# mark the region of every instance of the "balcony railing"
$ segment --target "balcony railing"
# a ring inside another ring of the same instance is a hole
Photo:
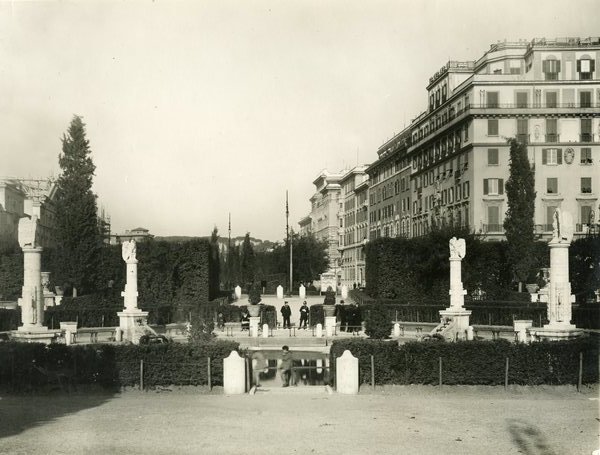
[[[549,143],[555,143],[559,142],[559,135],[557,134],[552,133],[550,134],[546,134],[545,137],[545,141]]]
[[[504,233],[504,226],[501,224],[483,224],[482,228],[482,232],[485,233]]]
[[[593,134],[591,133],[584,133],[580,134],[580,142],[593,142]]]
[[[600,107],[600,103],[585,102],[579,103],[574,102],[566,103],[556,103],[552,102],[548,103],[534,102],[527,102],[519,101],[521,102],[509,103],[495,103],[475,104],[471,104],[471,109],[555,109],[559,108],[564,109],[581,109],[596,108]]]

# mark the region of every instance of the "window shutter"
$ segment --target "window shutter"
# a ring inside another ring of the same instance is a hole
[[[594,72],[595,70],[595,60],[590,60],[590,72]]]
[[[577,72],[581,72],[581,61],[579,58],[577,61]]]
[[[489,191],[488,180],[489,179],[484,179],[483,182],[484,187],[483,192],[484,195],[487,195]]]
[[[545,73],[549,72],[548,70],[549,62],[548,60],[544,60],[542,63],[542,71]]]
[[[554,72],[559,73],[560,73],[561,69],[561,61],[559,60],[554,61],[556,62],[556,71]]]
[[[546,149],[542,149],[542,163],[543,165],[547,164],[548,158],[548,150]]]
[[[498,179],[498,194],[500,195],[504,194],[504,184],[503,179]]]
[[[562,149],[557,149],[557,164],[562,164]]]

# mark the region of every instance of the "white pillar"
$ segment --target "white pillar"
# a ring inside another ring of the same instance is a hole
[[[24,265],[24,278],[22,290],[22,297],[19,301],[19,304],[22,308],[22,325],[18,330],[28,330],[42,327],[44,315],[44,307],[43,290],[41,282],[41,257],[42,247],[32,247],[22,246]]]
[[[269,328],[268,324],[263,324],[262,328],[263,332],[262,334],[263,338],[268,338],[269,336]]]
[[[260,317],[259,316],[255,317],[250,316],[252,317],[249,317],[249,326],[250,336],[253,337],[258,337],[258,330],[260,321]]]
[[[279,299],[283,299],[283,292],[284,294],[283,288],[280,284],[277,288],[276,293],[277,291],[277,298]]]
[[[336,324],[336,317],[334,316],[325,316],[325,323],[326,337],[330,337],[334,336],[334,331]]]
[[[246,391],[245,362],[244,358],[240,357],[237,351],[231,351],[230,355],[226,358],[223,359],[223,386],[225,395],[244,394]]]
[[[393,330],[393,337],[398,338],[400,337],[400,327],[399,323],[394,323]]]
[[[238,301],[240,299],[242,294],[242,290],[240,286],[238,285],[237,285],[234,290],[235,296]]]
[[[306,289],[304,285],[300,285],[299,290],[299,298],[301,299],[305,299],[306,297]]]
[[[343,299],[347,299],[348,297],[348,289],[347,285],[342,285],[341,290],[341,298]]]
[[[357,394],[359,389],[359,366],[358,359],[353,356],[349,350],[345,350],[342,355],[342,356],[336,359],[336,388],[338,393],[345,394]]]
[[[319,338],[323,337],[323,327],[321,323],[318,323],[316,326],[316,337]]]
[[[138,310],[137,303],[138,292],[137,287],[137,267],[138,261],[135,259],[131,259],[126,262],[126,269],[127,269],[125,290],[121,294],[124,298],[125,311],[129,312]]]
[[[572,317],[571,310],[572,299],[571,292],[571,286],[569,280],[569,250],[570,242],[564,242],[552,241],[549,243],[550,253],[550,278],[548,308],[548,314],[549,326],[554,326],[559,325],[571,328],[574,327],[570,322]]]

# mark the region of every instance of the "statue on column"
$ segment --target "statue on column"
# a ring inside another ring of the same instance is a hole
[[[136,259],[136,244],[135,240],[131,239],[133,240],[126,241],[122,243],[122,257],[125,262],[135,261]]]
[[[34,248],[38,246],[37,236],[36,235],[38,218],[35,214],[30,218],[24,217],[19,220],[18,227],[18,241],[21,248]]]
[[[464,239],[456,239],[456,237],[452,237],[449,242],[450,254],[450,259],[463,259],[466,254],[466,244]]]
[[[560,208],[556,208],[553,217],[553,236],[552,241],[558,242],[571,243],[573,236],[573,229],[574,229],[572,217],[569,212],[562,212]]]

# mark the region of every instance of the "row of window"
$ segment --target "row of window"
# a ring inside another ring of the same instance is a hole
[[[562,164],[563,159],[562,156],[562,149],[552,148],[547,149],[542,149],[542,164],[547,165],[557,165]],[[588,147],[580,148],[579,157],[579,164],[586,165],[593,164],[592,149]],[[487,162],[488,166],[495,166],[499,165],[499,149],[495,148],[491,148],[487,150]],[[572,148],[573,160],[576,160],[575,155],[575,150]]]
[[[441,207],[463,201],[468,200],[470,195],[470,185],[468,181],[437,192],[424,198],[419,198],[413,202],[413,214],[418,214],[423,212],[423,209],[426,212],[437,207]]]
[[[561,69],[561,61],[552,56],[548,56],[545,60],[542,61],[542,71],[545,77],[545,80],[558,80]],[[595,60],[589,56],[585,56],[576,61],[577,69],[579,80],[590,80],[593,78],[593,74],[595,70]]]
[[[546,179],[546,194],[558,194],[559,190],[558,178],[554,177],[550,177]],[[580,193],[585,194],[592,194],[592,177],[580,177]],[[569,184],[572,184],[572,179],[569,179]]]
[[[531,92],[528,90],[515,90],[514,95],[514,104],[510,103],[500,103],[500,92],[496,91],[481,91],[481,106],[488,108],[510,107],[523,108],[527,108],[532,107],[539,108],[576,107],[588,108],[593,107],[593,91],[588,89],[583,89],[578,91],[578,103],[574,103],[574,89],[563,89],[563,103],[559,105],[559,91],[555,89],[547,90],[536,89],[533,91],[534,97],[533,105],[530,105],[529,98]]]
[[[554,118],[545,118],[545,137],[543,138],[545,142],[559,142],[560,137],[558,130],[558,119]],[[580,128],[580,133],[579,138],[581,142],[593,142],[592,125],[592,118],[579,118]],[[522,141],[529,142],[529,124],[528,119],[517,119],[517,138],[521,139]],[[489,118],[487,121],[487,136],[499,136],[499,120],[494,118]]]

